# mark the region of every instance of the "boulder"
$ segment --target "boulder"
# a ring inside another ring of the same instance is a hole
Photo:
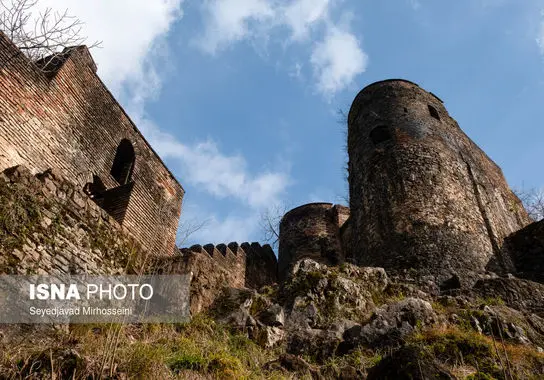
[[[256,343],[266,348],[271,348],[275,346],[283,340],[285,336],[285,331],[278,327],[265,326],[259,329],[255,339]]]
[[[531,281],[518,279],[514,277],[509,278],[495,278],[479,280],[474,286],[472,290],[475,295],[487,299],[491,298],[500,299],[510,307],[520,311],[531,312],[544,318],[544,284],[537,283]]]
[[[306,355],[314,358],[317,362],[322,363],[334,356],[341,339],[335,331],[316,329],[308,329],[304,330],[289,331],[289,334],[287,338],[287,352],[296,355]]]
[[[398,344],[408,335],[412,333],[415,329],[434,324],[438,321],[438,318],[429,302],[415,298],[407,298],[403,300],[380,308],[376,310],[369,323],[365,325],[356,325],[346,330],[343,335],[344,340],[339,347],[340,353],[343,354],[358,346],[376,347],[393,346]]]
[[[396,351],[391,355],[384,358],[375,366],[370,369],[368,373],[367,380],[427,380],[431,379],[436,380],[454,380],[456,379],[450,372],[445,369],[431,356],[422,351],[420,347],[414,346],[407,346]]]
[[[285,323],[285,313],[283,307],[277,304],[273,304],[267,309],[258,314],[258,320],[267,326],[282,327]]]
[[[287,308],[291,324],[316,329],[328,329],[331,324],[341,318],[356,320],[362,320],[368,318],[376,308],[374,301],[375,295],[384,291],[388,284],[387,276],[382,268],[362,268],[349,264],[344,264],[338,267],[329,267],[309,259],[302,259],[294,265],[292,274],[282,285],[280,292],[281,301]]]

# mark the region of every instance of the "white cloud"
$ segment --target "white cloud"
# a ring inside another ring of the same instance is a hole
[[[336,1],[330,0],[293,0],[288,3],[271,0],[214,0],[204,3],[204,32],[197,40],[197,44],[205,53],[214,54],[237,42],[263,35],[268,38],[279,28],[289,31],[288,43],[305,43],[314,41],[317,37],[317,33],[324,30],[326,35],[323,40],[315,45],[310,60],[318,81],[317,90],[328,98],[347,87],[357,75],[365,71],[368,59],[355,35],[347,31],[346,27],[331,21],[331,10]],[[300,66],[297,62],[296,70],[288,75],[300,78]],[[344,16],[351,14],[344,12]]]
[[[250,29],[249,24],[254,22],[271,20],[274,16],[275,12],[268,0],[214,0],[204,3],[204,10],[206,21],[206,32],[197,40],[197,44],[207,53],[214,54],[219,50],[226,47],[230,43],[238,41],[247,38],[250,34]]]
[[[291,3],[283,9],[283,14],[285,21],[285,23],[289,25],[292,31],[292,40],[302,40],[308,38],[310,33],[310,28],[314,25],[326,20],[328,18],[329,8],[331,4],[331,0],[298,0]]]
[[[204,21],[205,25],[204,32],[195,42],[205,53],[214,54],[241,40],[253,38],[259,35],[272,33],[275,28],[287,27],[291,34],[291,40],[299,42],[308,38],[312,27],[327,20],[332,0],[294,0],[285,5],[273,0],[209,0],[203,4]]]
[[[343,89],[350,84],[357,75],[365,71],[368,63],[368,57],[365,52],[361,49],[360,44],[356,37],[350,32],[334,27],[330,27],[324,39],[315,44],[311,57],[311,62],[313,66],[315,75],[318,79],[318,83],[317,87],[320,92],[327,96]]]
[[[260,207],[277,198],[287,185],[289,177],[285,173],[269,171],[251,175],[244,158],[239,155],[226,155],[220,152],[216,143],[207,140],[190,146],[161,131],[145,114],[145,103],[161,91],[161,77],[152,63],[168,50],[161,42],[175,20],[182,16],[180,0],[162,0],[153,2],[134,0],[79,2],[68,0],[43,0],[41,6],[50,6],[61,11],[68,8],[70,14],[75,15],[85,22],[85,32],[91,40],[104,40],[103,47],[92,52],[99,67],[100,76],[116,94],[121,94],[128,112],[156,150],[163,157],[176,158],[183,169],[183,180],[199,186],[215,197],[233,197],[254,208]],[[229,38],[239,36],[244,30],[243,21],[248,17],[257,17],[271,13],[264,0],[227,0],[217,4],[215,17],[223,31],[227,30]]]
[[[295,62],[289,70],[288,76],[299,79],[302,77],[302,72],[303,66],[301,63],[297,62]]]
[[[417,10],[421,7],[421,4],[419,0],[409,0],[409,3],[412,8],[412,9]]]
[[[543,54],[544,56],[544,10],[541,11],[541,16],[543,19],[540,24],[539,27],[538,34],[536,40],[536,41],[542,55]]]
[[[101,78],[123,104],[128,113],[160,156],[174,158],[182,169],[181,178],[215,197],[222,198],[228,197],[238,199],[242,204],[239,211],[247,213],[248,217],[229,215],[224,218],[213,214],[207,226],[194,235],[206,243],[248,239],[257,229],[257,216],[260,208],[276,201],[289,182],[287,171],[265,171],[261,173],[251,174],[245,159],[239,155],[227,155],[221,152],[215,142],[207,141],[190,145],[179,142],[172,136],[160,130],[156,124],[147,117],[145,110],[146,102],[160,94],[163,79],[169,63],[166,37],[172,26],[183,14],[181,7],[183,0],[118,0],[114,1],[104,0],[85,1],[65,0],[40,0],[40,8],[50,7],[61,12],[68,8],[70,15],[76,16],[85,23],[83,31],[89,42],[103,40],[102,48],[95,49],[91,52],[98,66],[98,73]],[[266,1],[258,0],[228,0],[219,5],[219,27],[226,31],[228,39],[242,37],[246,30],[245,21],[253,16],[256,20],[267,14]],[[185,207],[182,218],[186,218]]]
[[[210,140],[197,143],[191,146],[180,142],[174,137],[159,130],[155,125],[140,114],[137,118],[137,124],[161,157],[176,159],[182,169],[181,174],[184,180],[218,198],[233,198],[241,201],[244,205],[257,210],[277,202],[280,196],[284,192],[290,181],[287,168],[280,171],[274,171],[266,170],[256,174],[251,174],[245,159],[239,155],[227,155],[221,152],[216,143]],[[138,114],[138,110],[134,110],[133,114]]]
[[[145,68],[145,62],[158,39],[168,33],[173,23],[181,18],[183,14],[181,7],[183,0],[112,0],[79,1],[73,0],[41,0],[39,4],[41,8],[48,7],[61,12],[68,9],[70,15],[76,16],[85,23],[82,33],[88,37],[88,42],[102,41],[102,47],[93,49],[92,54],[98,66],[98,73],[114,94],[118,94],[124,84],[128,82],[145,82],[150,79]]]

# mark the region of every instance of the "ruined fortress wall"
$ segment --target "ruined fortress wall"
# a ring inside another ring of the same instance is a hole
[[[278,265],[277,258],[269,244],[261,245],[258,243],[254,242],[252,243],[243,243],[239,246],[245,254],[246,259],[245,272],[245,286],[257,290],[266,285],[271,285],[277,282],[278,275],[277,270]]]
[[[194,245],[189,248],[180,249],[183,255],[195,254],[201,254],[210,257],[221,268],[225,269],[229,274],[228,286],[238,288],[245,287],[254,289],[258,289],[265,285],[270,285],[277,282],[277,259],[270,245],[266,244],[262,245],[256,242],[251,243],[247,242],[239,244],[235,242],[227,244],[220,244],[216,245],[210,244],[202,245]]]
[[[298,260],[302,258],[311,258],[317,261],[334,265],[344,261],[340,238],[340,226],[346,221],[350,210],[341,206],[334,206],[330,203],[310,203],[293,209],[284,215],[280,223],[280,231],[278,261],[278,272],[280,280],[285,279],[291,266]]]
[[[263,285],[271,285],[277,282],[277,260],[270,246],[257,243],[234,243],[202,246],[198,245],[180,250],[176,249],[175,254],[158,256],[147,251],[114,219],[91,199],[83,191],[54,171],[33,174],[23,165],[0,171],[0,267],[0,274],[87,274],[96,275],[119,274],[179,274],[192,273],[191,292],[191,310],[194,314],[210,307],[221,294],[224,287],[260,289]]]
[[[38,69],[0,32],[0,170],[23,163],[34,172],[40,172],[50,168],[58,169],[70,181],[82,188],[97,175],[107,190],[117,189],[121,184],[110,174],[117,150],[122,140],[127,139],[134,149],[135,159],[132,175],[133,184],[131,190],[108,192],[106,201],[111,205],[110,213],[149,250],[159,254],[172,254],[174,247],[177,227],[184,191],[156,154],[142,136],[96,74],[96,67],[85,46],[72,50],[58,71],[46,75]]]
[[[181,254],[165,260],[160,264],[164,267],[164,273],[192,273],[191,294],[191,313],[197,313],[213,305],[217,298],[221,296],[224,287],[259,289],[266,285],[271,285],[277,282],[277,261],[272,248],[268,245],[262,245],[258,243],[239,243],[232,242],[227,245],[221,244],[194,245],[189,248],[180,249]]]
[[[504,237],[528,224],[529,219],[519,200],[510,190],[499,167],[465,135],[444,107],[440,99],[411,82],[400,80],[376,82],[362,90],[354,100],[348,118],[348,139],[351,224],[351,250],[354,260],[363,265],[382,266],[390,271],[416,269],[422,274],[433,274],[440,282],[456,274],[464,281],[470,281],[478,271],[483,270],[492,256],[499,253]]]
[[[2,216],[0,224],[0,274],[90,274],[97,275],[129,273],[144,264],[146,254],[137,242],[123,231],[121,226],[85,194],[71,183],[53,172],[48,172],[32,175],[28,169],[20,166],[0,172],[0,212]]]
[[[245,286],[245,276],[246,256],[244,251],[237,246],[232,245],[228,246],[223,244],[216,246],[212,244],[207,244],[203,246],[199,245],[194,245],[187,249],[181,249],[182,255],[198,254],[210,257],[217,266],[226,270],[229,274],[227,280],[230,286],[240,288]]]

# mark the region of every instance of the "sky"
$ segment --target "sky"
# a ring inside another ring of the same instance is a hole
[[[346,127],[341,113],[347,113],[356,94],[365,86],[375,81],[392,78],[405,78],[438,95],[461,127],[501,168],[512,188],[544,188],[542,164],[544,131],[544,45],[544,0],[391,0],[387,1],[355,0],[40,0],[40,6],[64,10],[84,21],[83,32],[90,42],[101,41],[101,47],[91,51],[98,66],[98,73],[163,160],[186,190],[180,227],[206,222],[182,245],[252,241],[262,241],[261,214],[271,208],[290,208],[313,201],[344,203],[347,196],[346,171]]]

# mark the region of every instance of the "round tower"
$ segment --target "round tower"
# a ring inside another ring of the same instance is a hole
[[[420,275],[434,275],[440,284],[457,275],[463,285],[471,283],[477,273],[485,269],[493,255],[500,255],[503,238],[529,223],[529,219],[521,203],[508,187],[501,170],[481,149],[468,138],[450,116],[439,98],[407,80],[386,80],[369,85],[356,96],[348,116],[348,137],[351,240],[349,248],[354,260],[362,265],[383,267],[390,272],[414,269]]]
[[[345,221],[345,216],[349,211],[346,207],[334,206],[330,203],[310,203],[291,210],[284,215],[280,223],[279,238],[278,267],[278,276],[281,281],[286,278],[289,270],[295,262],[303,258],[310,258],[329,265],[335,265],[343,261],[340,239],[340,227]]]

